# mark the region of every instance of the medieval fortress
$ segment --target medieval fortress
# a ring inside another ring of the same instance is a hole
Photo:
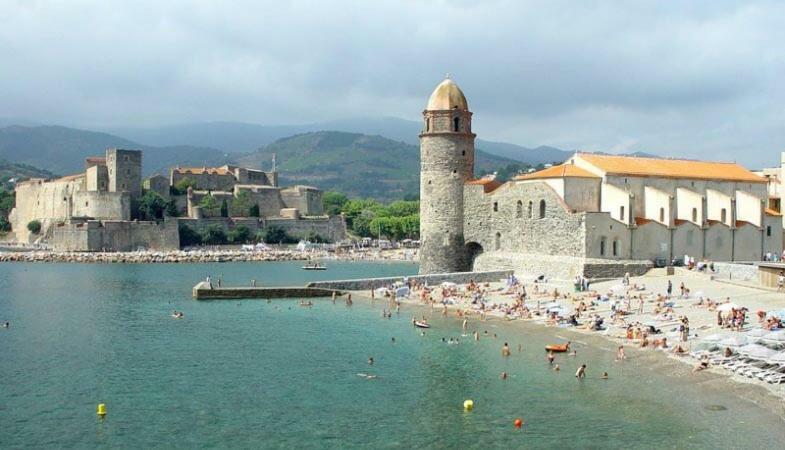
[[[142,152],[138,150],[107,149],[104,157],[90,157],[85,160],[85,172],[53,180],[33,179],[18,183],[16,187],[16,204],[9,217],[17,241],[28,243],[36,242],[49,244],[56,250],[81,251],[130,251],[142,248],[167,250],[180,248],[179,230],[185,225],[197,231],[213,225],[228,231],[241,224],[253,232],[264,227],[274,225],[297,237],[304,237],[314,233],[333,241],[344,239],[346,232],[344,217],[324,215],[321,190],[307,186],[279,187],[276,169],[269,172],[226,165],[215,168],[172,168],[168,179],[158,174],[142,181]],[[153,191],[176,205],[177,217],[167,217],[160,221],[140,221],[135,219],[138,202],[145,191]],[[234,202],[242,200],[244,208],[228,217],[222,216],[222,209],[231,210]],[[210,195],[218,207],[204,211],[202,199]],[[34,234],[27,225],[35,221],[41,224],[40,231]],[[176,186],[186,178],[188,187],[186,192],[178,192]],[[251,207],[257,210],[255,215],[248,214]]]
[[[688,255],[696,260],[731,261],[759,261],[767,254],[781,254],[783,247],[783,220],[777,204],[770,202],[771,179],[756,174],[735,163],[646,158],[577,153],[562,164],[521,176],[503,184],[491,178],[474,179],[474,135],[471,128],[472,115],[463,92],[451,79],[445,79],[433,92],[423,113],[424,125],[421,135],[421,257],[420,272],[424,274],[463,271],[474,269],[514,269],[522,272],[570,278],[580,274],[590,277],[619,276],[626,272],[641,273],[655,261],[663,263]]]

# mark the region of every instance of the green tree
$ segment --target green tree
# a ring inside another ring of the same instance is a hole
[[[0,215],[7,217],[10,212],[14,207],[15,201],[15,195],[14,191],[4,190],[0,190]]]
[[[232,217],[246,217],[250,216],[251,203],[252,201],[250,195],[247,191],[240,191],[235,195],[231,205],[230,212]]]
[[[253,204],[250,208],[249,212],[249,216],[252,217],[260,217],[260,210],[258,204]]]
[[[250,241],[252,235],[250,230],[247,226],[243,225],[238,225],[228,233],[228,239],[231,243],[236,244],[242,244],[246,243]]]
[[[0,216],[0,232],[7,232],[11,231],[11,226],[10,222],[5,218],[7,217]]]
[[[193,178],[185,177],[177,181],[174,186],[170,187],[170,192],[174,195],[185,195],[189,187],[194,188],[196,187],[196,182]]]
[[[202,240],[203,243],[209,245],[219,245],[226,244],[228,240],[226,233],[222,227],[218,225],[214,224],[204,229],[201,234]]]
[[[150,221],[162,219],[167,206],[166,200],[157,193],[153,191],[148,191],[138,200],[138,210],[140,219]]]
[[[333,191],[329,191],[323,194],[323,204],[325,212],[329,215],[339,215],[343,207],[349,200],[345,194]]]
[[[40,221],[38,220],[33,220],[29,222],[28,221],[27,228],[31,233],[36,234],[40,233],[41,229],[42,226]]]
[[[200,201],[198,205],[200,206],[207,217],[214,217],[219,215],[221,208],[219,204],[215,198],[212,194],[206,194]]]
[[[228,199],[224,198],[223,197],[220,209],[220,213],[221,217],[229,217],[229,210],[227,200]]]
[[[257,234],[257,240],[270,244],[285,243],[291,243],[296,242],[296,239],[289,235],[283,228],[273,225],[269,225],[260,230]]]
[[[198,245],[202,243],[202,236],[198,233],[192,228],[184,224],[180,224],[179,229],[180,246],[183,247],[187,246]]]
[[[375,218],[375,214],[374,211],[378,211],[384,207],[377,201],[370,199],[357,199],[353,200],[350,200],[343,205],[342,210],[346,217],[347,227],[354,228],[354,220],[365,212],[367,217],[369,211]]]
[[[165,215],[169,217],[176,217],[179,215],[179,211],[178,211],[176,202],[173,198],[166,203]]]

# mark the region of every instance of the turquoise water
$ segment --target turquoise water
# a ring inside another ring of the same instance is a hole
[[[613,363],[613,352],[579,345],[579,357],[559,357],[562,372],[551,371],[540,348],[559,332],[521,323],[490,322],[469,324],[489,333],[476,343],[466,336],[459,345],[444,344],[440,338],[460,336],[460,320],[433,316],[434,328],[423,337],[410,324],[413,307],[388,320],[381,319],[381,302],[373,306],[359,301],[351,307],[321,299],[313,308],[301,308],[296,301],[230,301],[196,302],[189,297],[192,285],[209,274],[228,283],[301,284],[304,280],[404,274],[417,271],[412,264],[330,263],[327,273],[299,271],[299,263],[254,263],[189,265],[110,265],[0,264],[0,321],[9,320],[12,328],[0,332],[0,447],[153,448],[740,448],[779,447],[785,436],[780,419],[737,397],[694,382],[669,378],[636,363],[634,356],[623,364]],[[588,363],[588,379],[578,382],[573,375],[578,363]],[[511,342],[514,356],[504,359],[499,351],[504,340]],[[461,405],[466,398],[474,399],[475,411],[466,414]],[[96,404],[107,404],[106,419],[96,419]],[[517,416],[527,422],[519,432],[511,425]],[[172,309],[185,311],[185,320],[171,319]],[[380,377],[369,381],[357,373],[370,373]],[[511,373],[507,381],[498,379],[502,370]],[[601,371],[609,371],[610,380],[598,379]],[[369,356],[376,358],[373,367],[366,364]]]

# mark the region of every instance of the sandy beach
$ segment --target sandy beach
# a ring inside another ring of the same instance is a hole
[[[728,336],[747,336],[750,331],[761,327],[756,311],[779,311],[785,308],[785,294],[762,289],[713,280],[710,275],[678,268],[673,276],[666,276],[664,269],[655,269],[643,276],[629,278],[630,291],[629,313],[614,323],[611,317],[614,298],[618,308],[626,308],[627,289],[622,287],[622,279],[592,283],[588,291],[576,293],[572,281],[557,280],[534,283],[534,277],[519,277],[528,294],[525,303],[533,311],[539,303],[542,314],[523,319],[516,313],[508,314],[504,311],[516,303],[516,296],[504,281],[479,285],[481,302],[486,303],[484,314],[466,291],[467,285],[456,285],[451,292],[439,286],[431,288],[432,304],[421,299],[421,291],[415,286],[408,298],[400,298],[402,304],[420,305],[431,309],[431,314],[445,314],[467,318],[470,324],[479,320],[499,320],[535,323],[554,330],[554,345],[569,340],[603,348],[616,354],[619,344],[624,346],[626,357],[620,364],[641,364],[662,370],[670,375],[701,383],[724,384],[723,389],[736,392],[746,399],[765,407],[785,419],[785,387],[736,374],[718,364],[710,364],[708,369],[693,373],[692,369],[699,361],[693,353],[703,348],[702,338],[719,333]],[[730,302],[749,310],[740,332],[718,326],[716,308],[705,306],[709,299],[715,302]],[[587,307],[578,320],[579,326],[568,326],[548,319],[546,304],[557,302],[561,308],[560,316],[573,315],[582,301]],[[647,335],[647,346],[641,347],[642,338],[627,339],[627,325],[644,329],[651,324],[661,333]],[[655,312],[658,295],[666,296],[668,281],[672,283],[672,313]],[[683,342],[679,326],[681,316],[689,319],[689,336]],[[595,316],[603,318],[603,330],[592,331],[589,326]],[[679,296],[682,282],[690,293],[683,297]],[[678,344],[687,352],[678,356],[673,350]],[[362,298],[370,298],[370,292],[355,292]],[[667,347],[656,346],[663,338],[667,338]],[[639,297],[643,297],[643,313],[639,313]],[[376,292],[376,301],[386,301]],[[598,295],[604,300],[596,301]],[[468,329],[477,329],[475,324]]]

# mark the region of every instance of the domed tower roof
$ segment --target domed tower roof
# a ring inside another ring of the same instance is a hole
[[[429,98],[426,109],[431,111],[459,109],[460,110],[468,111],[468,103],[463,93],[456,83],[454,83],[451,79],[447,78],[437,86]]]

